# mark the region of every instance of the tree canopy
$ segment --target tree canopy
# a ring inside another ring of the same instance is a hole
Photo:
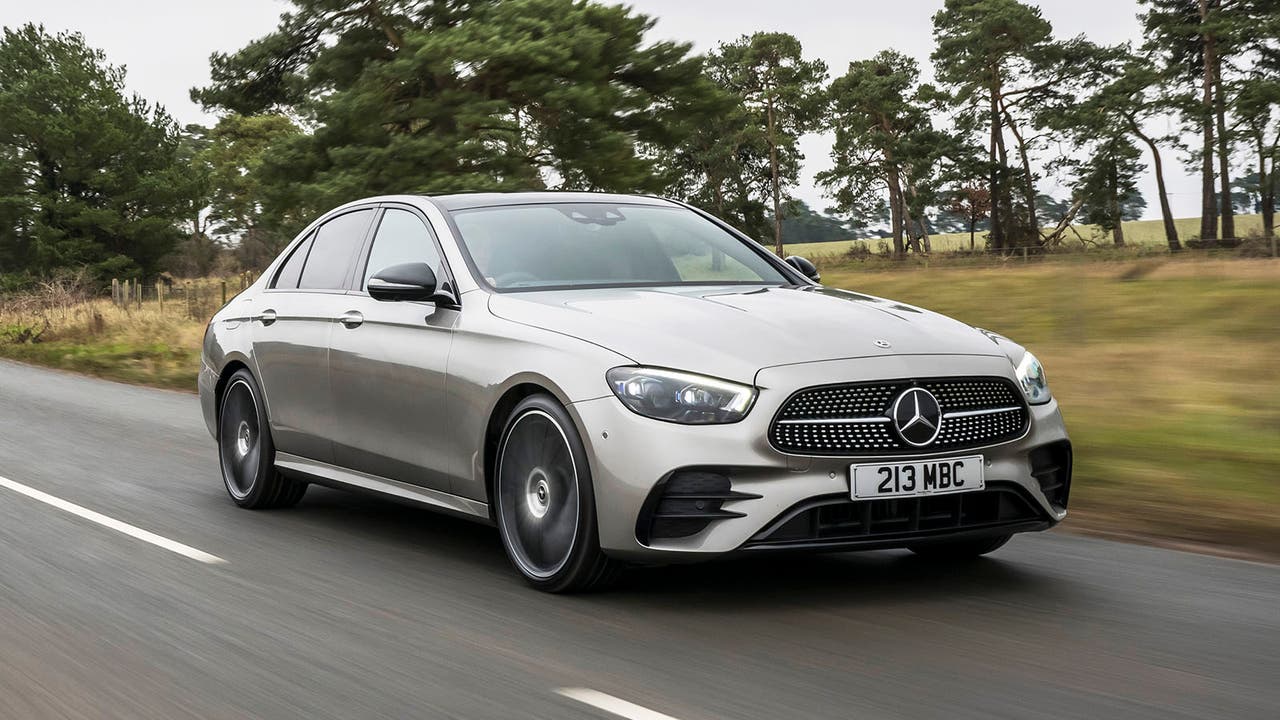
[[[43,274],[60,267],[89,266],[99,275],[149,273],[182,236],[178,224],[198,191],[187,166],[180,160],[178,128],[163,110],[124,92],[124,70],[109,65],[101,52],[87,47],[81,35],[71,33],[49,34],[40,26],[28,25],[15,29],[5,29],[0,44],[0,215],[0,274],[19,272]]]
[[[804,60],[801,43],[793,36],[785,33],[759,32],[720,46],[714,61],[725,88],[739,98],[743,109],[741,119],[763,130],[763,142],[769,153],[768,159],[770,184],[768,194],[773,213],[775,250],[779,256],[783,256],[782,224],[784,210],[790,199],[789,190],[797,181],[803,156],[798,145],[801,136],[820,127],[825,107],[825,95],[822,84],[826,79],[826,66],[821,60]]]
[[[274,33],[254,42],[237,54],[213,58],[215,84],[192,93],[210,108],[243,113],[284,112],[314,131],[287,138],[263,163],[264,182],[288,190],[272,198],[275,208],[317,209],[376,193],[422,193],[540,188],[656,192],[667,188],[656,150],[673,147],[697,120],[706,118],[721,98],[686,44],[644,40],[654,21],[623,6],[565,0],[526,0],[426,3],[374,2],[343,4],[320,0],[299,0]]]

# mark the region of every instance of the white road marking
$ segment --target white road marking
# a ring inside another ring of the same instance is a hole
[[[554,691],[561,695],[620,717],[630,720],[677,720],[671,716],[651,710],[608,694],[587,688],[559,688]]]
[[[4,477],[0,475],[0,487],[4,487],[43,503],[142,541],[202,563],[211,564],[222,564],[227,562],[221,558],[123,522]]]

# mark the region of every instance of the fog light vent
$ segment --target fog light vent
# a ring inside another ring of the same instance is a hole
[[[1050,503],[1058,510],[1065,510],[1068,502],[1071,478],[1072,452],[1070,442],[1061,441],[1034,449],[1030,454],[1032,469],[1031,473],[1039,483],[1042,492]]]
[[[761,496],[733,491],[729,477],[721,473],[704,470],[677,470],[656,486],[645,504],[637,530],[639,539],[646,544],[651,540],[688,537],[703,531],[713,522],[729,518],[744,517],[743,513],[723,509],[724,502],[734,500],[759,498]]]

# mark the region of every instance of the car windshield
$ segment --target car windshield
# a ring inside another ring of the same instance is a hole
[[[690,284],[787,284],[791,280],[758,253],[733,235],[693,211],[678,207],[597,203],[554,203],[492,207],[454,211],[453,216],[465,247],[484,280],[499,290],[566,288],[597,286],[660,286]]]

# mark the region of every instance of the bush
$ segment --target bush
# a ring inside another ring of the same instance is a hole
[[[1265,238],[1260,233],[1255,231],[1246,236],[1235,250],[1236,255],[1243,258],[1268,258],[1273,257],[1272,248],[1272,241]]]
[[[849,247],[845,254],[846,259],[861,261],[865,261],[871,257],[873,253],[867,243],[863,242],[854,242]]]

